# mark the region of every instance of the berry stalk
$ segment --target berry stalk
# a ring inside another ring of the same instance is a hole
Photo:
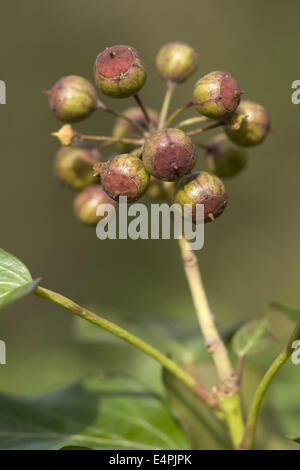
[[[161,110],[159,120],[158,129],[162,129],[165,125],[165,123],[167,116],[172,96],[176,86],[176,83],[171,81],[167,81],[167,86],[166,91]]]
[[[209,119],[205,116],[197,116],[199,117],[195,117],[189,118],[178,123],[176,127],[179,128],[187,127],[192,125],[200,123],[208,120]]]
[[[191,131],[187,132],[187,135],[191,136],[196,135],[203,132],[222,126],[224,123],[224,121],[222,119],[221,121],[217,121],[217,122],[208,126]]]
[[[142,135],[144,135],[145,131],[145,130],[139,123],[127,116],[121,112],[118,111],[103,104],[102,102],[98,101],[98,103],[97,107],[105,112],[109,113],[126,121],[136,128],[138,132]]]
[[[142,111],[145,118],[145,120],[147,124],[148,130],[151,128],[151,121],[148,113],[139,95],[137,94],[135,94],[134,97],[138,105]]]
[[[193,106],[194,106],[194,102],[192,101],[190,101],[179,108],[172,113],[168,118],[163,127],[165,128],[169,128],[171,123],[183,112]]]
[[[145,139],[123,138],[108,136],[97,136],[87,135],[79,133],[76,133],[76,137],[80,140],[87,141],[99,141],[115,143],[122,143],[133,144],[137,146],[143,145]]]

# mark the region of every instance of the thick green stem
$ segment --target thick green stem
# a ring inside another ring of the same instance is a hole
[[[42,287],[38,286],[33,293],[37,296],[50,301],[61,306],[76,315],[96,325],[114,335],[122,339],[150,356],[172,373],[189,387],[196,393],[195,388],[197,384],[195,379],[183,369],[173,361],[163,354],[161,352],[133,334],[113,323],[80,306],[71,300],[57,293]]]
[[[253,448],[259,412],[264,397],[274,377],[290,357],[293,351],[292,345],[294,341],[300,339],[300,326],[297,326],[294,331],[288,343],[271,365],[263,377],[256,391],[251,404],[246,425],[246,428],[243,441],[241,445],[241,449],[251,449]]]
[[[235,377],[235,374],[225,347],[221,338],[215,325],[214,318],[209,306],[205,290],[203,285],[196,255],[190,250],[189,245],[186,239],[182,238],[179,242],[184,268],[191,292],[197,316],[205,341],[207,350],[212,354],[221,383],[227,391],[227,386],[231,387]]]
[[[168,112],[172,96],[176,86],[175,82],[168,81],[167,83],[167,87],[166,91],[161,110],[159,118],[158,129],[162,129],[164,127]]]
[[[214,318],[210,309],[202,281],[197,259],[196,255],[191,251],[187,240],[183,237],[179,242],[184,267],[194,303],[197,316],[205,341],[207,350],[211,353],[216,367],[220,382],[219,388],[216,392],[219,400],[220,408],[224,413],[234,448],[238,448],[242,440],[244,430],[244,426],[240,402],[237,376],[231,364],[227,351],[215,325]]]
[[[234,449],[236,450],[240,449],[240,447],[243,437],[245,428],[242,414],[241,409],[240,397],[237,392],[232,395],[227,396],[223,395],[219,396],[220,409],[223,411],[233,445]]]

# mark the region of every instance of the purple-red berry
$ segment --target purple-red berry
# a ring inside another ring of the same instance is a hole
[[[118,200],[120,196],[127,196],[128,203],[139,199],[149,186],[150,178],[142,162],[138,157],[131,154],[122,154],[112,158],[105,164],[101,167],[101,183],[104,189],[111,198]]]
[[[196,148],[189,136],[179,129],[174,129],[164,129],[155,132],[147,138],[144,145],[142,157],[146,170],[152,175],[162,180],[169,181],[173,181],[189,173],[190,173],[196,162]]]
[[[94,67],[94,73],[95,81],[99,89],[106,95],[117,98],[123,98],[131,96],[137,93],[144,85],[146,78],[146,72],[144,64],[138,52],[132,47],[122,45],[118,45],[106,49],[97,56]]]
[[[234,77],[228,73],[220,71],[215,71],[204,76],[195,84],[194,91],[194,103],[199,113],[213,119],[220,119],[226,117],[236,109],[240,102],[240,97],[241,91],[237,82]]]
[[[197,222],[196,217],[196,204],[204,204],[204,221],[208,222],[216,218],[221,215],[225,208],[227,203],[227,194],[223,182],[218,177],[207,172],[202,171],[187,176],[181,181],[176,192],[175,202],[181,205],[183,210],[185,204],[191,204],[191,213],[189,214],[192,218],[194,222]]]

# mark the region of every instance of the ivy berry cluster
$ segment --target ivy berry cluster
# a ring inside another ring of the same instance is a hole
[[[112,109],[99,100],[94,86],[84,78],[74,75],[63,77],[47,92],[50,109],[58,119],[67,123],[55,135],[64,146],[57,153],[55,164],[56,175],[65,184],[79,192],[74,201],[74,212],[83,223],[96,224],[100,218],[95,211],[100,204],[109,202],[117,205],[120,196],[126,196],[129,202],[137,201],[144,193],[151,198],[168,198],[169,202],[175,201],[181,205],[191,204],[193,209],[199,204],[204,204],[205,223],[213,220],[222,213],[227,203],[227,196],[224,184],[220,178],[234,176],[244,168],[247,162],[246,148],[261,144],[270,130],[270,120],[266,108],[258,103],[241,99],[242,92],[235,78],[229,73],[221,71],[211,72],[195,82],[192,99],[169,115],[170,101],[176,86],[184,82],[196,71],[198,64],[198,53],[189,45],[182,42],[172,42],[162,47],[157,54],[156,65],[159,73],[166,83],[166,92],[160,113],[144,105],[139,94],[146,81],[146,68],[138,51],[131,47],[122,45],[107,48],[97,56],[94,66],[95,83],[104,95],[118,99],[134,97],[137,105],[122,112]],[[98,109],[116,116],[116,120],[111,136],[91,136],[77,133],[70,124],[86,119]],[[223,131],[206,144],[192,141],[195,135],[222,126]],[[192,172],[197,160],[197,147],[204,149],[208,171]],[[118,152],[107,161],[103,161],[101,150],[114,144]],[[198,115],[173,124],[177,118],[188,108],[193,108]],[[192,130],[185,129],[199,124],[203,126]],[[98,142],[98,148],[87,142]],[[194,222],[196,212],[192,211]]]

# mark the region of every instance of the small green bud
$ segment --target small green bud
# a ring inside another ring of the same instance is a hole
[[[102,188],[99,184],[97,185],[89,186],[83,190],[75,197],[73,206],[76,217],[83,223],[91,225],[96,225],[98,221],[104,218],[95,214],[99,205],[104,204],[111,204],[116,206],[116,204],[107,194]]]
[[[194,91],[194,102],[199,113],[213,119],[220,119],[235,111],[240,102],[240,97],[241,91],[237,82],[230,74],[220,71],[215,71],[204,76],[195,84]]]
[[[209,170],[218,176],[225,177],[234,176],[244,169],[247,162],[247,155],[244,149],[239,148],[229,141],[226,135],[222,133],[213,138],[207,145],[206,159]]]
[[[136,94],[144,85],[146,78],[146,74],[145,67],[138,53],[134,48],[128,46],[118,45],[106,49],[98,55],[95,62],[94,71],[95,82],[100,90],[106,95],[117,98],[125,98]]]
[[[91,83],[82,77],[74,75],[69,75],[58,80],[49,92],[45,92],[49,95],[49,105],[51,110],[58,119],[69,122],[75,122],[83,120],[89,116],[97,107],[97,101],[98,103],[96,92]]]
[[[162,47],[157,54],[156,63],[157,68],[160,74],[165,80],[174,82],[181,83],[188,79],[195,71],[198,65],[198,54],[191,46],[183,42],[171,42]]]
[[[139,138],[140,134],[138,133],[137,128],[127,121],[119,117],[116,121],[113,131],[113,136],[120,138]],[[131,107],[124,111],[123,114],[139,124],[147,130],[147,124],[145,118],[145,116],[140,107]],[[151,122],[153,126],[157,127],[158,121],[158,114],[154,109],[147,108],[147,112],[149,116]],[[134,146],[131,144],[118,143],[117,146],[121,153],[129,153],[133,150]]]
[[[103,187],[107,194],[115,200],[118,200],[120,196],[127,196],[128,203],[134,201],[140,198],[147,189],[150,181],[150,177],[145,168],[141,160],[137,157],[131,154],[121,154],[110,159],[101,169],[101,182]]]
[[[270,119],[267,111],[265,107],[253,101],[242,101],[236,111],[230,116],[226,125],[225,130],[230,140],[241,146],[246,147],[254,146],[260,143],[264,140],[270,129]]]
[[[175,202],[181,205],[183,209],[185,204],[192,204],[192,218],[194,222],[197,222],[196,217],[196,204],[204,204],[204,221],[208,222],[221,215],[224,210],[227,203],[227,194],[223,182],[218,177],[207,172],[201,171],[187,176],[181,181],[176,193]]]
[[[101,155],[97,149],[89,145],[85,144],[85,145],[70,147],[64,147],[60,148],[56,155],[55,162],[55,173],[62,182],[73,189],[78,190],[84,189],[84,188],[93,184],[97,183],[97,178],[94,177],[93,168],[94,164],[101,159]]]
[[[169,181],[173,181],[189,173],[196,163],[196,148],[189,136],[179,129],[164,129],[155,132],[146,139],[144,146],[142,158],[146,169],[150,174],[162,180]]]

